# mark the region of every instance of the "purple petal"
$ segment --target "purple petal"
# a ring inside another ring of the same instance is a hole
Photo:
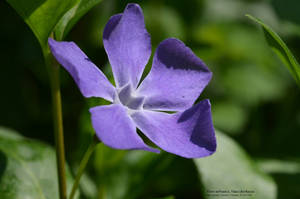
[[[179,112],[175,114],[168,114],[163,112],[149,111],[140,111],[133,114],[132,117],[140,130],[153,142],[167,152],[173,153],[186,158],[197,158],[210,155],[216,151],[216,141],[215,134],[212,122],[210,106],[209,100],[204,100],[183,112]]]
[[[152,68],[149,74],[142,83],[138,89],[138,92],[142,95],[146,96],[144,107],[146,109],[172,111],[184,110],[192,106],[194,102],[211,79],[212,74],[202,61],[187,47],[181,41],[171,38],[161,42],[156,51],[156,53],[153,59],[153,63]]]
[[[127,83],[131,83],[134,88],[136,88],[141,76],[145,66],[146,65],[151,54],[151,41],[150,36],[146,29],[145,30],[144,17],[141,8],[136,4],[128,4],[124,11],[124,13],[112,16],[106,26],[104,30],[103,37],[104,46],[108,56],[113,72],[115,80],[117,87],[121,87],[127,84]]]
[[[113,101],[115,92],[115,89],[111,83],[107,79],[103,73],[99,70],[81,50],[75,43],[71,42],[58,42],[50,38],[49,37],[48,43],[52,53],[58,62],[68,71],[75,81],[79,88],[82,94],[86,97],[101,97],[110,101]]]
[[[150,151],[155,152],[159,152],[159,150],[151,148],[145,144],[141,138],[138,135],[136,131],[136,127],[133,121],[128,115],[127,110],[123,106],[116,104],[104,106],[99,106],[91,108],[90,110],[92,117],[92,125],[96,132],[96,134],[101,141],[108,146],[118,149],[138,149]]]

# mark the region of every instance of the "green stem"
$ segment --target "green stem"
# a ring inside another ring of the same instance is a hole
[[[59,186],[59,191],[60,199],[67,199],[66,183],[65,162],[64,142],[63,127],[62,110],[59,80],[59,66],[51,54],[49,48],[43,50],[43,52],[50,79],[51,90],[53,109],[54,132],[55,138],[56,155],[57,161],[57,166]]]
[[[80,179],[83,173],[91,155],[94,150],[99,142],[98,138],[94,137],[93,141],[92,141],[84,155],[83,158],[80,163],[77,175],[76,176],[75,181],[73,185],[72,190],[70,194],[69,199],[73,199],[74,196],[79,185]]]

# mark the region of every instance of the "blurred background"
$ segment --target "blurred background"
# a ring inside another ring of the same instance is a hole
[[[152,38],[153,53],[160,41],[170,37],[179,38],[203,60],[213,72],[213,80],[198,99],[210,98],[215,128],[222,132],[237,143],[253,162],[259,171],[270,175],[276,186],[276,198],[289,199],[300,198],[300,116],[299,89],[286,68],[266,44],[263,34],[260,28],[246,17],[247,13],[262,19],[274,29],[284,40],[297,58],[300,58],[300,0],[191,0],[187,1],[177,0],[146,0],[138,2],[144,11],[146,27]],[[1,24],[0,39],[0,88],[1,92],[0,103],[0,125],[17,130],[27,137],[34,138],[53,145],[51,99],[48,78],[39,44],[30,29],[6,2],[0,0],[0,20]],[[81,184],[82,198],[147,198],[169,196],[191,199],[205,198],[206,182],[206,175],[201,173],[201,167],[191,160],[185,159],[163,152],[159,155],[136,151],[117,151],[101,145],[97,149],[89,163],[87,171]],[[74,172],[94,133],[92,128],[88,109],[96,104],[107,103],[98,99],[87,99],[83,98],[71,77],[61,69],[61,84],[65,135],[66,157]],[[111,70],[102,43],[102,35],[103,29],[110,16],[121,12],[130,1],[104,0],[79,21],[68,35],[66,40],[75,41],[96,65],[112,80]],[[241,173],[236,178],[248,178],[247,174]],[[233,167],[227,175],[232,176],[236,174]],[[151,60],[144,75],[144,77],[151,67]],[[221,164],[226,164],[226,157]]]

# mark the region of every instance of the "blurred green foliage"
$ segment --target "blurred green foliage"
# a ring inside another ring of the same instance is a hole
[[[286,68],[278,57],[272,53],[263,36],[263,32],[244,15],[247,13],[259,17],[279,34],[296,57],[300,59],[300,16],[298,10],[299,0],[191,0],[187,1],[175,0],[137,0],[143,9],[147,28],[152,38],[153,53],[160,41],[168,37],[176,37],[184,41],[208,66],[214,74],[211,84],[206,88],[200,99],[207,98],[211,100],[215,127],[228,135],[221,135],[219,139],[218,151],[215,156],[194,161],[185,159],[163,152],[159,155],[147,152],[114,150],[102,145],[98,147],[88,166],[88,170],[81,181],[81,198],[103,198],[107,199],[130,198],[162,198],[166,196],[173,196],[177,199],[186,198],[192,199],[207,198],[206,190],[215,187],[226,189],[225,183],[229,183],[228,188],[232,182],[246,184],[245,190],[253,188],[250,181],[245,183],[245,179],[251,179],[257,183],[263,182],[266,186],[264,195],[255,195],[259,198],[300,198],[299,156],[300,152],[298,145],[300,138],[300,106],[299,102],[300,92]],[[48,79],[38,41],[17,13],[5,1],[0,1],[0,18],[1,22],[0,41],[0,87],[1,91],[0,106],[0,125],[15,129],[27,137],[38,139],[53,145],[51,103]],[[72,171],[76,171],[79,161],[87,147],[94,132],[91,125],[88,109],[93,106],[108,103],[103,100],[83,98],[70,76],[62,70],[61,81],[65,131],[66,156]],[[122,12],[128,1],[104,0],[80,20],[69,33],[65,40],[74,40],[113,82],[112,75],[102,43],[102,32],[105,24],[111,15]],[[225,177],[217,174],[222,169],[227,172]],[[152,66],[150,61],[146,71]]]

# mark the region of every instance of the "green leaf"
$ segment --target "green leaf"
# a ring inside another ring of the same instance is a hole
[[[58,0],[6,0],[17,12],[29,26],[34,33],[43,48],[47,47],[47,40],[51,33],[53,29],[64,14],[73,6],[76,1],[74,0],[62,0],[64,1]]]
[[[101,1],[101,0],[42,0],[6,0],[17,12],[29,26],[32,30],[40,43],[41,46],[44,50],[47,46],[47,40],[50,35],[55,28],[55,34],[58,40],[62,40],[70,30],[75,23],[90,9],[95,5]]]
[[[279,57],[288,68],[292,74],[298,85],[299,87],[300,85],[300,66],[296,59],[292,53],[284,42],[279,36],[278,34],[274,32],[271,28],[260,20],[250,15],[245,15],[257,23],[262,26],[266,39],[269,45],[272,49]]]
[[[85,14],[93,7],[102,1],[103,0],[77,0],[77,3],[67,12],[64,15],[60,20],[55,28],[55,35],[58,40],[62,40],[68,33],[71,29],[81,17]]]
[[[56,164],[56,159],[54,150],[50,147],[43,143],[22,137],[22,136],[11,130],[0,127],[0,198],[11,199],[24,199],[28,198],[35,199],[58,199],[58,188]],[[68,188],[71,188],[72,178],[67,169],[67,176]]]
[[[217,152],[210,157],[194,160],[205,189],[205,194],[207,198],[216,198],[216,194],[230,194],[226,197],[232,197],[233,191],[237,191],[246,190],[251,191],[250,195],[244,198],[268,199],[276,199],[276,186],[273,180],[267,175],[261,172],[255,164],[240,146],[229,137],[217,131]],[[218,191],[229,191],[229,193],[214,193]],[[239,196],[240,199],[245,197]]]

